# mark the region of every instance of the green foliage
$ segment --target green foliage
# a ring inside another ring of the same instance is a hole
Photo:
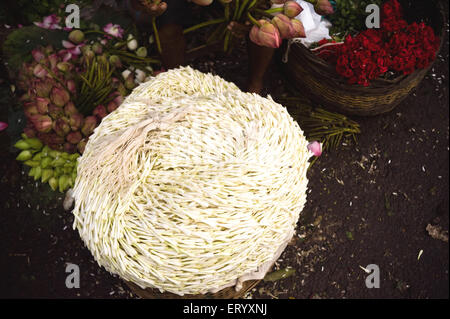
[[[365,21],[369,13],[364,12],[368,4],[375,4],[380,6],[380,12],[383,0],[336,0],[336,9],[334,14],[327,17],[333,25],[331,29],[331,34],[338,35],[342,37],[348,34],[354,34],[366,29]]]
[[[29,62],[31,59],[31,51],[43,44],[47,45],[50,44],[56,49],[62,49],[62,40],[67,39],[67,32],[60,30],[47,30],[33,25],[31,26],[27,26],[13,31],[7,38],[3,45],[3,52],[8,64],[8,67],[13,71],[18,71],[24,62]]]

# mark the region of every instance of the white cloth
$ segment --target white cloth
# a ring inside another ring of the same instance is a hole
[[[295,38],[294,41],[296,42],[300,42],[308,47],[312,44],[321,40],[325,38],[330,40],[329,29],[332,24],[314,11],[314,6],[306,1],[300,0],[295,0],[304,10],[295,18],[302,22],[306,33],[306,38]],[[275,5],[275,4],[271,7],[280,7],[284,5]]]

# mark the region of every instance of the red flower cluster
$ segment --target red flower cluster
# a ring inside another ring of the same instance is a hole
[[[343,44],[337,47],[335,56],[327,60],[336,65],[336,71],[341,75],[347,78],[350,84],[357,84],[368,86],[372,80],[380,76],[390,70],[408,75],[419,68],[425,68],[434,60],[440,44],[440,39],[434,33],[433,29],[422,22],[409,24],[403,19],[402,8],[397,0],[389,0],[383,5],[382,14],[382,24],[380,29],[368,29],[353,37],[349,35]]]

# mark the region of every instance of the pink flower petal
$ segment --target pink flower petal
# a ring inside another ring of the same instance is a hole
[[[317,157],[321,156],[322,152],[322,144],[317,141],[312,141],[314,142],[310,142],[307,146],[308,150],[315,156]]]
[[[2,131],[8,128],[8,124],[4,122],[0,122],[0,131]]]
[[[72,43],[68,41],[64,40],[62,40],[63,47],[68,49],[75,48],[75,45]]]

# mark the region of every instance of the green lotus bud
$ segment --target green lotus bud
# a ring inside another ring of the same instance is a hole
[[[55,150],[49,150],[48,153],[49,156],[53,158],[55,158],[59,157],[59,152]]]
[[[50,166],[53,160],[53,159],[49,157],[45,157],[41,159],[41,164],[39,165],[43,168],[46,168]]]
[[[40,152],[36,154],[35,154],[32,159],[34,161],[38,161],[40,162],[42,154]]]
[[[57,188],[59,183],[58,184],[58,179],[54,177],[51,177],[48,182],[50,186],[53,191],[56,191]]]
[[[114,66],[121,69],[122,65],[120,58],[116,55],[111,55],[109,58],[109,62]]]
[[[41,177],[42,173],[42,168],[40,166],[36,166],[38,167],[35,167],[35,171],[34,178],[35,181],[39,179]]]
[[[51,166],[56,167],[63,167],[64,163],[65,165],[66,160],[61,157],[57,157],[59,158],[56,158],[52,161]]]
[[[41,182],[44,183],[48,181],[52,176],[53,178],[53,173],[54,173],[53,169],[42,169],[42,171]]]
[[[136,55],[140,57],[146,57],[147,55],[147,51],[146,47],[139,47],[136,52]]]
[[[16,160],[21,161],[26,161],[32,158],[32,152],[29,150],[23,150],[23,151],[19,153],[19,154],[16,158]]]
[[[76,164],[76,160],[80,157],[80,154],[78,153],[73,153],[75,154],[71,154],[69,157],[69,160],[74,161]]]
[[[63,174],[63,170],[62,167],[56,167],[54,170],[54,176],[57,177],[61,176]]]
[[[70,182],[70,177],[66,175],[63,175],[59,177],[58,182],[59,190],[60,192],[64,192],[68,187]]]
[[[36,169],[35,167],[32,167],[29,172],[28,175],[28,176],[33,177],[34,177]]]
[[[99,55],[103,53],[103,46],[99,43],[97,42],[92,45],[92,50],[95,54]]]
[[[22,140],[17,141],[14,146],[14,147],[19,149],[22,150],[26,150],[30,148],[31,147],[25,140],[21,139]]]
[[[36,167],[40,166],[40,162],[38,161],[28,160],[24,162],[24,166],[25,165],[32,167]]]
[[[65,152],[62,152],[60,156],[64,159],[67,160],[69,159],[70,156],[71,155]]]
[[[76,181],[77,173],[76,168],[72,173],[72,175],[71,176],[73,181],[75,182]]]
[[[79,44],[84,41],[85,36],[83,32],[80,30],[74,30],[70,32],[68,37],[70,41],[76,44]]]
[[[41,152],[43,157],[46,157],[47,156],[49,151],[50,151],[50,148],[46,145],[45,145],[42,150]]]
[[[42,142],[37,138],[28,138],[30,139],[26,139],[26,141],[31,147],[32,148],[36,150],[40,150],[43,146]]]

